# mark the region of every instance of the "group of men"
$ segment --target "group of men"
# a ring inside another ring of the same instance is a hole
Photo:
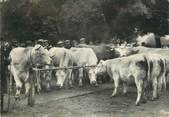
[[[22,87],[24,81],[26,91],[25,94],[28,94],[30,89],[30,84],[29,80],[30,74],[30,69],[34,67],[46,68],[59,67],[64,69],[60,69],[53,72],[49,71],[43,75],[47,80],[46,84],[47,88],[50,88],[51,83],[51,73],[54,74],[54,78],[57,82],[56,86],[62,88],[65,84],[72,88],[74,80],[78,80],[79,87],[83,85],[83,76],[86,76],[88,79],[90,84],[96,86],[98,85],[97,80],[98,76],[106,74],[114,80],[114,90],[111,96],[116,96],[120,82],[124,83],[123,84],[123,93],[126,94],[128,89],[128,84],[135,84],[137,89],[137,94],[136,105],[140,104],[142,99],[146,101],[146,90],[148,86],[152,87],[152,93],[153,91],[152,100],[156,100],[161,93],[162,88],[166,89],[167,79],[168,81],[169,65],[169,49],[154,48],[140,47],[134,47],[130,48],[126,47],[113,47],[109,45],[87,45],[84,43],[79,44],[74,47],[63,47],[61,42],[57,42],[61,46],[52,47],[48,49],[42,44],[37,44],[34,46],[25,48],[21,47],[13,48],[9,55],[10,62],[9,71],[13,74],[17,89],[16,96],[20,96],[20,90]],[[81,66],[77,69],[67,69],[65,68],[71,66]],[[80,40],[84,42],[84,39]]]

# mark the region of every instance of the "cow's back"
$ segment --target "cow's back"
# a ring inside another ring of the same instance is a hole
[[[71,52],[73,57],[73,61],[79,65],[86,65],[86,63],[89,65],[96,65],[98,61],[98,60],[95,53],[94,52],[91,48],[71,48]]]
[[[72,55],[70,51],[70,50],[64,48],[54,47],[50,49],[49,52],[50,56],[52,59],[53,64],[56,66],[60,66],[60,67],[72,65],[73,62],[71,62],[72,60]]]
[[[106,64],[110,69],[106,69],[108,70],[108,74],[110,75],[114,73],[115,72],[117,73],[118,72],[122,81],[126,81],[133,82],[134,78],[132,81],[130,76],[139,76],[140,74],[140,77],[145,78],[147,74],[147,66],[148,68],[147,62],[143,55],[144,54],[135,54],[137,55],[133,55],[125,57],[117,58],[109,60],[108,61]]]
[[[11,58],[11,63],[14,64],[22,64],[26,63],[29,56],[28,54],[31,49],[32,48],[26,48],[19,47],[12,49],[9,55],[10,60]]]
[[[165,48],[154,48],[140,47],[136,47],[132,49],[139,51],[137,53],[141,54],[139,53],[146,54],[158,54],[163,57],[166,61],[166,66],[167,64],[166,68],[167,66],[167,71],[169,71],[169,49],[167,48],[163,49]]]
[[[82,48],[89,48],[93,49],[93,50],[96,55],[99,61],[100,60],[105,60],[115,58],[115,52],[113,51],[111,46],[105,45],[85,45],[83,46],[79,46]]]
[[[52,58],[52,62],[55,66],[59,66],[60,61],[63,57],[65,53],[65,49],[64,48],[60,48],[54,47],[50,49],[49,52],[50,57]]]

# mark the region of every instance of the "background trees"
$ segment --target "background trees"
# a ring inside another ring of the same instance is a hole
[[[82,37],[95,41],[95,40],[104,41],[106,42],[115,37],[122,39],[120,40],[132,41],[135,35],[134,33],[136,30],[143,32],[153,32],[158,35],[168,34],[168,20],[169,12],[168,8],[169,4],[168,0],[9,0],[1,2],[2,20],[3,27],[2,32],[2,36],[7,40],[12,39],[16,39],[20,41],[31,40],[35,40],[41,38],[48,39],[52,41],[64,40],[67,39],[74,40],[78,40]]]

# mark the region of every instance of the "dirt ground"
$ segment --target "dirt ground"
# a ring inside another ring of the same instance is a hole
[[[113,88],[112,84],[103,84],[98,87],[86,86],[80,87],[82,88],[77,87],[70,89],[65,90],[65,89],[58,90],[54,90],[48,93],[45,92],[39,95],[36,95],[36,103],[34,107],[30,107],[26,105],[26,101],[24,100],[23,100],[13,103],[11,112],[3,114],[2,117],[169,117],[169,92],[168,90],[166,94],[162,94],[162,95],[159,100],[153,101],[149,101],[146,103],[139,106],[135,106],[136,95],[136,91],[135,88],[131,87],[130,86],[128,96],[123,96],[120,92],[118,96],[114,97],[110,97]]]

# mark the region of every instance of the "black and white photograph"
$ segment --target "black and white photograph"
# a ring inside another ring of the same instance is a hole
[[[169,0],[0,0],[0,97],[1,109],[0,117],[169,117]]]

